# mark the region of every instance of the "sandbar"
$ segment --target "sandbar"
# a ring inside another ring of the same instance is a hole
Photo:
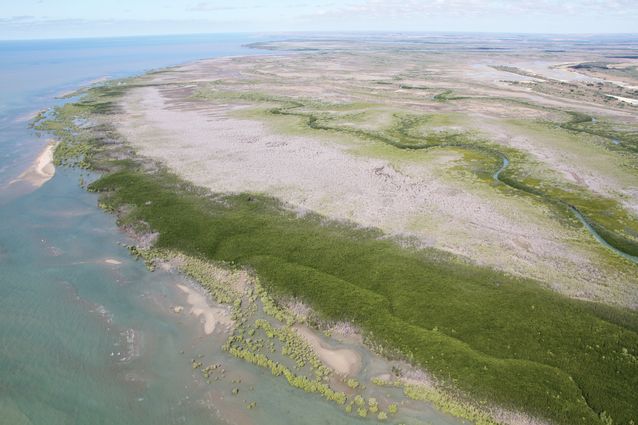
[[[229,328],[233,323],[226,310],[219,307],[213,307],[208,304],[206,297],[194,289],[182,284],[177,284],[178,288],[187,295],[187,303],[191,306],[190,311],[191,314],[200,318],[204,326],[204,331],[206,335],[212,334],[216,329],[218,324]]]
[[[112,265],[119,265],[123,263],[121,261],[110,258],[108,258],[104,260],[104,263]]]
[[[28,168],[14,180],[9,183],[26,182],[36,188],[40,187],[55,175],[55,167],[53,161],[53,154],[57,143],[50,141],[48,145],[42,150],[38,156]]]
[[[306,327],[301,325],[296,325],[294,329],[312,348],[322,362],[335,371],[337,374],[351,376],[355,375],[361,370],[361,357],[355,350],[343,348],[333,348],[327,347],[317,335],[313,331]]]

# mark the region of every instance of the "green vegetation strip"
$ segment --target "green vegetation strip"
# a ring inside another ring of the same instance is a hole
[[[223,347],[230,354],[245,361],[268,370],[275,376],[284,378],[293,388],[320,395],[327,400],[344,407],[345,413],[351,414],[354,402],[366,400],[360,391],[364,388],[356,379],[334,376],[333,371],[323,364],[310,346],[291,326],[302,322],[288,310],[277,305],[255,277],[237,287],[237,272],[227,264],[216,264],[206,260],[187,256],[175,251],[154,248],[141,250],[130,246],[131,253],[145,261],[150,270],[154,270],[157,260],[173,262],[181,272],[193,278],[211,293],[216,300],[231,307],[233,324],[231,333]],[[468,403],[445,397],[435,390],[431,390],[418,400],[443,399],[451,401],[440,405],[441,409],[464,418],[474,418],[476,409]],[[225,370],[220,362],[206,366],[198,359],[192,359],[192,368],[200,370],[204,379],[210,384],[224,378]],[[398,404],[386,402],[388,412],[381,410],[375,398],[368,398],[369,411],[382,421],[398,413]],[[349,394],[334,390],[331,385],[333,380],[339,380],[350,388]],[[496,425],[485,414],[477,425]],[[247,405],[248,410],[257,407],[254,402]],[[220,279],[219,271],[224,271],[227,276]],[[232,394],[237,395],[240,388],[233,388]]]
[[[108,174],[90,186],[93,190],[110,193],[103,201],[114,208],[126,205],[134,206],[127,219],[144,221],[161,234],[157,246],[252,267],[272,290],[301,298],[309,302],[328,319],[353,321],[443,379],[456,383],[461,389],[486,400],[551,418],[561,423],[599,423],[598,415],[605,411],[622,424],[634,418],[638,400],[638,317],[627,312],[600,314],[591,304],[567,299],[540,288],[538,284],[512,278],[493,271],[455,262],[433,251],[409,252],[388,241],[381,241],[376,233],[325,223],[324,218],[313,216],[300,218],[280,208],[276,201],[252,195],[225,197],[222,202],[202,197],[187,184],[165,171],[151,175],[135,169]]]
[[[378,231],[353,228],[310,214],[300,217],[282,208],[276,200],[254,195],[212,196],[158,167],[135,166],[133,161],[109,161],[92,157],[99,167],[113,170],[91,185],[91,189],[103,193],[102,204],[115,211],[127,205],[123,223],[143,222],[161,234],[156,245],[199,257],[252,268],[271,292],[302,298],[327,319],[353,321],[378,341],[398,350],[442,380],[483,402],[523,411],[564,424],[599,424],[611,418],[618,424],[630,424],[637,419],[638,389],[638,316],[635,312],[569,299],[542,288],[540,284],[465,263],[436,250],[411,251],[382,238]],[[94,138],[93,154],[107,151],[101,138]],[[89,99],[84,101],[85,114],[94,114]],[[64,113],[65,128],[73,124]]]

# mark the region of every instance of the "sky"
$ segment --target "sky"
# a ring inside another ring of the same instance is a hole
[[[24,39],[206,33],[233,32],[273,32],[318,31],[337,32],[360,31],[457,32],[577,33],[638,33],[638,0],[334,0],[301,1],[280,0],[23,0],[0,0],[0,39]]]

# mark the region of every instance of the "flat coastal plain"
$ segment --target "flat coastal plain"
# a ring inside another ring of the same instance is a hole
[[[604,61],[608,51],[547,53],[541,46],[521,50],[482,50],[480,46],[403,48],[399,41],[389,47],[373,42],[361,43],[312,41],[270,44],[267,48],[303,51],[284,55],[207,60],[150,74],[139,80],[140,87],[130,90],[121,101],[122,113],[114,119],[117,129],[140,154],[161,161],[187,180],[218,193],[254,192],[276,197],[300,214],[310,210],[335,220],[381,229],[387,236],[408,239],[410,244],[440,248],[480,264],[521,276],[531,277],[568,296],[638,307],[637,269],[597,240],[573,215],[559,211],[547,196],[592,210],[587,217],[617,231],[635,244],[638,233],[638,163],[635,155],[638,108],[608,95],[613,92],[638,97],[638,88],[581,73],[578,64]],[[534,196],[492,178],[506,156],[510,164],[501,172],[535,189],[541,188],[546,196]],[[574,128],[565,126],[579,113],[595,124]],[[630,67],[634,59],[612,60]]]
[[[293,385],[343,406],[346,414],[396,420],[407,399],[431,402],[438,408],[477,424],[635,424],[638,419],[638,61],[636,38],[372,35],[310,38],[255,44],[273,54],[203,60],[89,88],[79,101],[57,109],[53,118],[35,125],[57,137],[55,164],[72,163],[103,173],[88,189],[101,193],[100,205],[118,214],[121,224],[143,235],[144,245],[134,252],[153,264],[153,256],[184,256],[187,273],[229,308],[231,319],[207,315],[197,293],[191,293],[191,313],[203,319],[207,330],[231,333],[224,347],[234,356],[268,369]],[[356,352],[311,333],[318,328],[331,335],[340,329],[386,358],[402,363],[370,376],[365,351]],[[248,275],[253,283],[231,291],[233,285],[210,274],[211,269]],[[402,389],[399,406],[380,393]],[[288,356],[289,368],[276,360]],[[214,368],[202,368],[207,379]]]

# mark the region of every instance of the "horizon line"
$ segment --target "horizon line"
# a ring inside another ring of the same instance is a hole
[[[269,35],[302,34],[306,35],[339,34],[361,35],[370,34],[398,34],[431,35],[437,34],[442,35],[466,34],[467,35],[506,35],[529,36],[568,36],[587,37],[610,36],[638,36],[638,32],[521,32],[499,31],[444,31],[440,30],[430,31],[408,30],[350,30],[346,31],[330,30],[307,31],[299,30],[285,30],[281,31],[220,31],[188,33],[165,33],[131,34],[100,36],[79,36],[57,37],[13,38],[0,38],[0,42],[37,41],[91,40],[100,39],[150,38],[151,37],[176,37],[226,35]]]

